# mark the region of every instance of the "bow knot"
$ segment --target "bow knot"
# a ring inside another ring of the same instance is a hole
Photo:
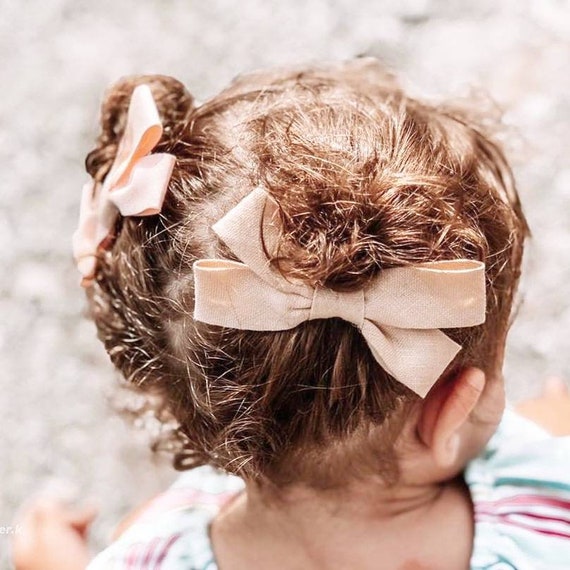
[[[335,317],[340,318],[355,325],[361,330],[363,326],[365,317],[365,298],[363,289],[355,291],[343,292],[338,292],[328,288],[320,287],[315,287],[313,297],[310,309],[309,320],[320,319],[325,319]]]

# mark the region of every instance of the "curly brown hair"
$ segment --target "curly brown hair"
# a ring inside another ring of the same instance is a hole
[[[504,344],[519,275],[524,238],[529,233],[509,166],[489,127],[493,122],[461,106],[421,101],[405,94],[394,77],[373,59],[361,59],[339,64],[264,71],[238,77],[225,91],[198,106],[180,82],[164,75],[123,78],[108,93],[102,107],[102,131],[85,164],[95,181],[103,181],[116,154],[133,88],[142,83],[150,85],[164,125],[164,134],[155,151],[175,154],[176,163],[160,216],[118,218],[112,247],[99,251],[95,280],[88,293],[92,316],[112,361],[132,388],[147,394],[159,419],[176,427],[166,435],[179,470],[208,464],[256,482],[267,481],[278,488],[298,481],[323,489],[372,473],[398,477],[393,445],[401,420],[419,398],[381,368],[355,326],[336,318],[306,322],[289,331],[267,332],[228,329],[193,321],[193,261],[206,257],[235,258],[210,227],[256,186],[262,184],[278,203],[283,229],[273,266],[283,274],[337,290],[354,291],[384,268],[460,258],[477,259],[486,264],[487,316],[484,325],[443,331],[463,347],[439,381],[447,379],[463,366],[477,365],[493,378],[501,373]]]

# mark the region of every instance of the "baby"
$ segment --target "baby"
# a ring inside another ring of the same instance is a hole
[[[240,77],[217,96],[198,106],[180,82],[162,75],[127,78],[111,89],[102,108],[102,132],[86,163],[93,181],[84,188],[80,225],[74,239],[75,254],[98,333],[116,367],[170,429],[164,433],[178,469],[185,471],[175,485],[130,518],[113,544],[89,563],[89,569],[358,570],[562,569],[570,566],[570,440],[554,436],[505,409],[503,359],[527,228],[509,165],[489,133],[488,120],[451,104],[434,104],[410,98],[376,60],[360,59],[345,64],[259,72]],[[82,515],[73,524],[81,540],[91,516]],[[84,568],[87,556],[69,562],[69,568]]]

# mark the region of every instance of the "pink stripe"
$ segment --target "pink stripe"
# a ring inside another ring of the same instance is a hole
[[[150,566],[151,560],[155,551],[155,547],[157,547],[160,543],[160,538],[155,537],[148,545],[145,552],[141,562],[141,569],[145,569]]]
[[[530,525],[527,525],[521,522],[509,520],[507,517],[502,517],[498,517],[505,520],[501,521],[509,525],[522,528],[528,530],[549,536],[554,536],[556,537],[570,539],[570,533],[559,531],[550,530],[544,529]]]
[[[138,542],[130,545],[124,561],[126,566],[126,570],[140,570],[141,568],[145,569],[149,564],[156,547],[160,544],[161,538],[154,538],[150,543]]]
[[[561,518],[552,516],[542,515],[541,514],[526,512],[528,513],[510,513],[509,516],[523,516],[539,520],[550,521],[570,525],[570,518]]]
[[[499,512],[498,510],[488,509],[476,510],[476,515],[504,516],[524,516],[536,519],[552,521],[570,525],[570,511],[565,518],[561,512],[555,516],[535,513],[528,511],[522,511],[512,510],[506,513]]]
[[[513,520],[513,517],[522,516],[555,523],[561,523],[568,525],[568,521],[559,519],[554,517],[550,517],[528,513],[509,513],[505,514],[495,513],[486,513],[481,517],[477,517],[477,522],[496,522],[507,525],[518,527],[544,535],[570,539],[570,532],[559,531],[546,529],[532,524],[525,524],[524,522]]]
[[[526,494],[528,495],[516,495],[512,497],[508,497],[494,501],[483,501],[478,504],[485,505],[498,505],[511,504],[540,505],[555,506],[566,510],[570,510],[570,500],[559,499],[557,498],[538,495]]]
[[[514,520],[514,517],[524,517],[538,521],[550,522],[557,524],[570,525],[570,519],[566,516],[570,511],[570,501],[553,497],[529,494],[507,497],[493,501],[488,501],[476,503],[475,507],[476,519],[483,522],[485,518],[490,522],[494,521],[513,526],[548,536],[570,539],[570,532],[547,529],[518,520]],[[555,513],[558,516],[552,516],[519,510],[521,508],[538,507],[556,508],[564,512]],[[518,506],[519,509],[506,513],[499,512],[499,507],[510,507]]]
[[[139,556],[140,550],[140,543],[130,545],[129,549],[125,558],[125,562],[127,570],[136,570],[137,560]]]
[[[154,566],[154,570],[161,570],[162,564],[167,555],[169,550],[174,543],[180,538],[181,534],[172,535],[164,545],[161,551],[157,557]]]

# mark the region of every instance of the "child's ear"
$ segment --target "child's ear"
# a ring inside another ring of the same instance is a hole
[[[451,466],[456,461],[460,446],[460,432],[479,400],[484,389],[486,380],[484,372],[480,369],[471,367],[462,370],[454,378],[434,387],[426,396],[418,424],[418,434],[423,443],[430,448],[437,465],[444,468]]]

